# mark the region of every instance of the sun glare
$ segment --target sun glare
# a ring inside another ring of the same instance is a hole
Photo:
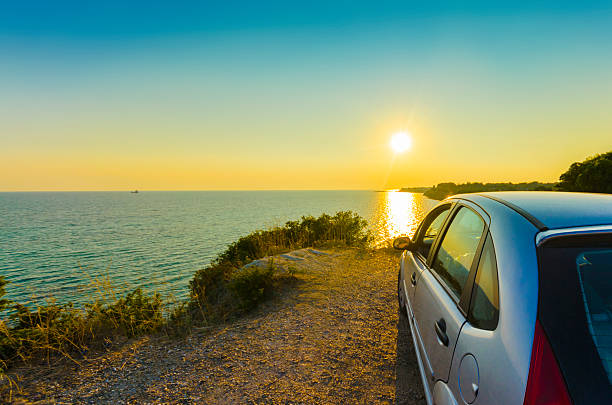
[[[412,139],[408,133],[401,131],[403,132],[398,132],[392,135],[390,143],[392,150],[396,153],[402,153],[408,150],[412,145]]]

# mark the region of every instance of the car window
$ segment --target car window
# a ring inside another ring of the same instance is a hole
[[[434,271],[441,277],[451,291],[455,294],[458,300],[461,295],[466,281],[485,226],[484,222],[475,212],[465,207],[461,207],[455,216],[442,240],[442,242],[434,260],[433,267]]]
[[[423,257],[427,258],[433,242],[440,231],[443,224],[450,210],[450,205],[433,214],[432,217],[426,219],[424,225],[426,225],[425,230],[421,233],[417,242],[418,251]]]
[[[496,261],[493,244],[489,234],[484,245],[475,278],[470,305],[469,318],[470,323],[474,326],[481,329],[494,330],[497,325],[499,310],[498,282]]]
[[[575,235],[561,235],[545,240],[538,248],[539,275],[538,302],[538,320],[549,341],[566,383],[570,395],[575,398],[581,398],[580,404],[598,404],[609,403],[612,396],[612,233],[602,233],[595,232]]]
[[[576,264],[580,285],[583,296],[583,302],[587,318],[588,328],[605,370],[612,384],[612,250],[602,250],[600,251],[584,251],[577,254]]]

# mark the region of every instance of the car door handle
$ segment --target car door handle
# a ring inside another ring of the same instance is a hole
[[[444,319],[443,318],[437,321],[436,320],[434,327],[437,335],[440,341],[444,346],[448,346],[449,342],[449,339],[447,334],[446,333],[446,324]]]
[[[411,276],[411,284],[414,286],[416,286],[416,274],[414,271]]]

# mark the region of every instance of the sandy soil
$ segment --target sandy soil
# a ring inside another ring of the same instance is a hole
[[[21,383],[24,393],[15,399],[23,403],[209,403],[213,404],[256,403],[281,404],[378,403],[423,404],[424,398],[406,318],[398,315],[396,293],[398,255],[388,251],[337,250],[327,255],[317,255],[302,251],[295,255],[302,259],[284,260],[298,270],[296,283],[243,319],[232,324],[196,333],[187,338],[172,341],[161,337],[147,337],[132,341],[121,348],[84,362],[78,367],[69,364],[54,368],[40,367],[17,370],[25,377]]]

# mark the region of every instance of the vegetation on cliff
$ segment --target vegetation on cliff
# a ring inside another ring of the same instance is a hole
[[[10,386],[4,371],[17,361],[44,360],[51,362],[61,356],[77,361],[91,351],[107,347],[115,341],[145,334],[161,332],[171,335],[188,333],[193,326],[214,324],[242,315],[255,307],[291,278],[291,274],[279,275],[274,266],[242,268],[250,261],[304,247],[331,244],[354,246],[368,244],[370,237],[365,219],[349,211],[337,213],[333,216],[324,214],[317,218],[308,216],[275,228],[253,232],[233,243],[209,266],[196,272],[190,283],[190,300],[179,304],[166,301],[157,293],[147,293],[138,289],[118,298],[109,280],[97,280],[98,296],[81,309],[71,304],[57,304],[51,299],[44,305],[36,306],[4,300],[7,281],[0,275],[0,390]]]
[[[254,232],[233,243],[208,267],[197,271],[190,283],[190,300],[187,308],[188,314],[185,319],[208,323],[222,321],[248,310],[270,295],[277,285],[283,281],[281,277],[276,276],[273,267],[264,268],[258,267],[240,268],[250,261],[308,246],[319,246],[331,243],[339,243],[349,246],[366,245],[370,239],[366,221],[358,215],[350,212],[337,212],[334,216],[324,214],[317,218],[311,216],[302,217],[300,221],[289,221],[283,226],[261,231]]]

